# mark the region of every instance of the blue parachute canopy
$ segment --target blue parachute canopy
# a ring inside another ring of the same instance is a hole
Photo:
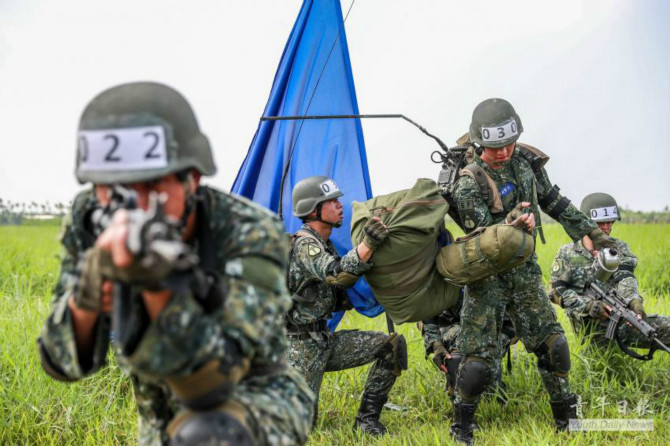
[[[333,231],[331,238],[341,256],[352,248],[350,239],[351,201],[366,201],[372,196],[362,127],[359,119],[320,120],[261,121],[242,166],[233,185],[232,192],[242,195],[278,213],[281,198],[281,216],[289,232],[293,233],[301,227],[301,221],[292,215],[291,193],[294,185],[306,177],[318,175],[332,177],[344,194],[339,200],[343,203],[344,213],[343,226]],[[339,0],[305,0],[290,35],[277,70],[264,116],[347,115],[359,113],[341,8]],[[356,311],[373,318],[384,311],[375,298],[367,282],[363,278],[347,291]],[[343,315],[339,313],[331,321],[330,325],[333,330]],[[281,194],[282,175],[288,166]]]

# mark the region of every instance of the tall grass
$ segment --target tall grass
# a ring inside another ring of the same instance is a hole
[[[40,367],[35,342],[49,309],[50,294],[57,272],[57,227],[0,227],[0,444],[69,444],[74,445],[133,444],[136,433],[135,410],[129,383],[114,366],[108,367],[93,377],[78,383],[59,383],[46,376]],[[535,367],[535,357],[526,353],[519,343],[513,350],[513,371],[503,374],[511,399],[504,408],[492,398],[485,399],[477,412],[482,430],[476,434],[477,444],[488,445],[600,444],[615,445],[632,443],[670,445],[669,415],[670,355],[658,353],[653,361],[644,363],[627,358],[615,351],[599,353],[586,350],[572,332],[562,310],[555,308],[570,340],[573,367],[570,376],[573,389],[582,396],[584,416],[588,418],[654,418],[654,432],[601,432],[556,434],[553,429],[548,400]],[[397,327],[407,337],[410,351],[410,368],[397,380],[382,418],[392,435],[377,440],[355,433],[351,429],[367,373],[367,367],[327,374],[321,391],[320,416],[309,445],[441,445],[452,444],[447,435],[453,410],[444,390],[444,378],[424,357],[421,337],[413,323]],[[637,272],[648,313],[670,314],[670,272],[666,266],[670,258],[670,225],[630,225],[616,224],[613,235],[626,240],[640,259]],[[548,244],[538,246],[538,253],[546,281],[556,250],[569,240],[557,224],[545,227]],[[385,331],[383,316],[371,320],[350,311],[340,327]],[[632,411],[645,400],[650,413],[639,415]],[[617,405],[621,400],[628,403],[626,415],[619,414]]]

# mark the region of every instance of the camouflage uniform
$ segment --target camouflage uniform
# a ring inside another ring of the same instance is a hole
[[[294,303],[287,315],[289,346],[287,359],[303,373],[314,393],[318,396],[324,372],[337,371],[374,363],[369,372],[365,387],[365,395],[373,395],[385,401],[395,381],[393,352],[389,343],[389,336],[380,332],[349,330],[343,330],[332,333],[326,328],[326,321],[333,311],[351,308],[344,289],[327,284],[327,280],[334,262],[338,262],[341,270],[359,276],[370,268],[373,264],[361,262],[355,248],[341,258],[330,240],[326,241],[305,223],[298,233],[304,231],[312,237],[296,235],[289,259],[288,288],[293,293]]]
[[[461,332],[461,321],[460,314],[463,303],[463,298],[460,298],[457,304],[453,307],[444,311],[436,317],[426,320],[421,323],[421,328],[424,344],[426,357],[434,352],[434,343],[438,342],[442,343],[447,351],[453,358],[455,355],[460,356],[460,352],[457,347],[458,338]],[[516,340],[513,324],[508,314],[504,314],[503,326],[498,336],[498,341],[500,349],[504,354]],[[446,388],[450,395],[454,396],[454,381],[456,372],[449,370],[447,378],[447,386]],[[495,369],[496,381],[504,388],[502,381],[502,375],[501,358],[497,358]]]
[[[136,304],[131,315],[130,338],[136,341],[124,343],[115,339],[114,348],[119,366],[131,377],[139,414],[139,443],[143,445],[162,445],[168,442],[166,430],[178,410],[186,409],[171,393],[167,384],[170,379],[190,376],[209,361],[226,357],[231,340],[250,363],[249,373],[234,387],[221,409],[236,411],[252,433],[256,445],[293,445],[306,443],[312,417],[314,396],[299,373],[283,360],[286,344],[282,314],[288,309],[290,302],[284,283],[287,251],[282,225],[277,217],[246,200],[202,186],[198,191],[196,231],[191,244],[199,252],[202,264],[205,244],[211,248],[212,266],[226,292],[224,304],[209,312],[205,312],[192,285],[174,289],[170,301],[154,321],[149,320],[138,292],[132,288],[123,296]],[[91,190],[80,193],[75,199],[62,236],[63,254],[53,307],[38,342],[44,368],[58,380],[73,381],[91,375],[105,365],[110,336],[108,323],[102,316],[97,323],[93,354],[83,358],[77,350],[68,301],[78,280],[76,261],[96,241],[88,226],[89,214],[97,205]]]
[[[587,307],[594,298],[590,295],[584,293],[587,282],[592,279],[592,272],[591,268],[594,258],[590,251],[584,247],[581,241],[564,245],[558,252],[552,267],[551,282],[553,299],[564,308],[570,320],[576,334],[585,333],[597,345],[605,347],[609,345],[609,341],[605,337],[605,332],[609,321],[593,318],[589,316]],[[603,285],[603,290],[607,292],[613,288],[626,300],[640,298],[638,294],[638,284],[634,274],[637,264],[637,260],[630,248],[625,242],[615,239],[620,259],[619,269]],[[619,337],[626,345],[639,348],[650,348],[653,344],[635,328],[622,324],[619,329]],[[666,344],[670,342],[670,317],[658,315],[648,315],[646,320],[658,333],[660,340]]]
[[[503,325],[503,316],[506,311],[510,315],[517,335],[528,351],[534,352],[538,357],[538,368],[545,386],[553,400],[565,400],[570,394],[567,372],[557,372],[551,362],[548,343],[553,342],[563,331],[542,285],[541,270],[537,262],[537,257],[534,253],[526,263],[509,271],[489,277],[466,287],[466,296],[461,314],[462,330],[456,346],[466,357],[459,369],[458,383],[460,383],[463,368],[470,361],[482,361],[492,369],[502,353],[498,337]],[[483,227],[504,222],[508,213],[520,202],[529,202],[538,223],[540,208],[549,214],[556,214],[558,221],[573,240],[577,240],[598,227],[552,188],[545,169],[541,167],[535,174],[530,164],[515,147],[512,158],[499,169],[491,169],[476,153],[473,161],[491,177],[499,191],[503,207],[503,212],[492,214],[475,179],[464,175],[459,178],[454,195],[460,217],[468,228]],[[461,385],[457,385],[456,403],[463,401],[474,404],[479,400],[479,396],[464,393]],[[560,208],[560,213],[553,211]]]

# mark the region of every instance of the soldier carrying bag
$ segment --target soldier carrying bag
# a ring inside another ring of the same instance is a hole
[[[449,206],[440,194],[440,189],[434,181],[420,178],[412,188],[373,198],[365,202],[354,202],[351,228],[352,242],[355,247],[364,237],[363,229],[369,217],[378,216],[390,230],[388,238],[375,253],[373,259],[374,265],[365,275],[377,299],[395,323],[415,322],[430,318],[451,307],[457,303],[461,286],[517,266],[527,260],[534,250],[533,239],[531,235],[509,225],[500,225],[484,228],[443,248],[438,239],[451,236],[445,228],[445,218]]]

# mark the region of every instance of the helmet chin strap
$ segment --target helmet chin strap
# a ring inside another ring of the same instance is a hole
[[[316,206],[316,217],[314,218],[306,218],[305,221],[307,222],[312,221],[316,221],[321,222],[334,228],[338,228],[342,226],[342,222],[335,222],[335,223],[323,220],[321,215],[323,203],[323,201]]]

